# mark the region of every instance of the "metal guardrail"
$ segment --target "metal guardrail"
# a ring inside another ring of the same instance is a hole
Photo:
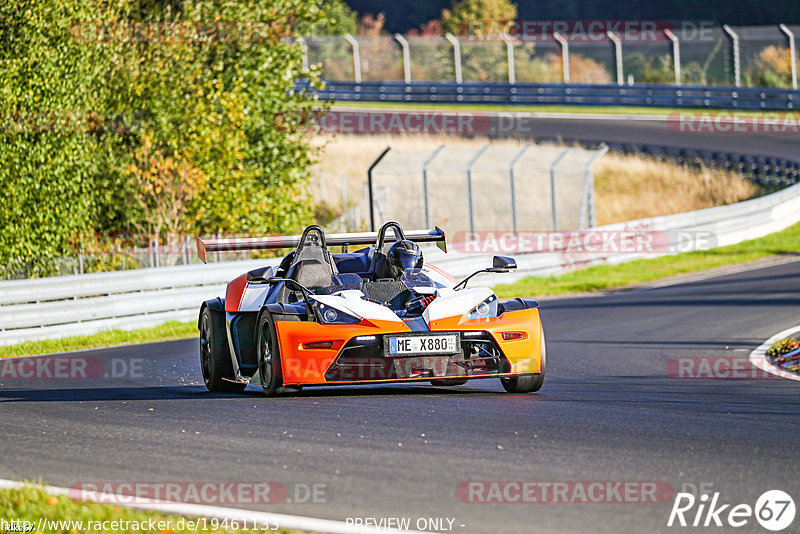
[[[271,259],[113,272],[26,280],[0,282],[0,346],[28,341],[94,333],[110,329],[133,329],[157,325],[170,320],[195,320],[202,301],[223,294],[226,282],[257,266],[277,264],[278,259]],[[615,232],[624,230],[712,232],[719,246],[759,237],[785,228],[800,221],[800,183],[772,194],[740,203],[685,213],[606,225],[593,230]],[[519,270],[492,282],[500,283],[531,275],[546,275],[562,272],[574,266],[575,256],[567,253],[516,254]],[[486,266],[487,254],[444,253],[435,248],[426,250],[426,260],[461,278]],[[581,266],[599,263],[616,263],[644,257],[653,257],[657,254],[597,253],[580,257]]]
[[[196,318],[201,303],[205,300],[224,295],[226,283],[246,271],[264,265],[277,264],[278,259],[229,262],[164,268],[153,268],[0,282],[0,345],[9,345],[31,340],[53,339],[68,336],[91,334],[110,329],[132,329],[154,326],[173,320],[186,321]]]
[[[792,110],[800,107],[800,90],[782,88],[752,87],[703,86],[659,84],[618,85],[612,84],[494,83],[412,82],[408,83],[387,81],[369,82],[327,81],[324,88],[315,92],[320,98],[341,101],[364,102],[452,103],[527,105],[560,105],[615,106],[763,110]],[[298,82],[298,90],[307,88],[306,82]]]
[[[600,232],[663,232],[673,240],[689,233],[711,234],[716,237],[716,246],[725,246],[760,237],[782,230],[800,221],[800,183],[769,195],[734,204],[709,208],[686,213],[655,217],[606,225],[590,230]],[[516,254],[518,270],[495,280],[491,283],[505,283],[529,276],[544,276],[562,273],[577,266],[584,267],[607,263],[620,263],[637,259],[650,258],[667,254],[667,252],[641,253],[583,253],[578,256],[568,250],[558,253]],[[487,254],[450,253],[446,255],[437,251],[431,251],[425,258],[459,278],[487,265]],[[670,245],[678,244],[671,240]]]

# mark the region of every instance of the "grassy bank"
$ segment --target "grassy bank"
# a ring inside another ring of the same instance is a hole
[[[90,335],[77,336],[53,340],[32,341],[14,345],[0,347],[0,358],[5,357],[21,356],[62,352],[73,350],[112,346],[117,345],[153,342],[187,338],[196,336],[198,332],[196,322],[183,322],[172,321],[155,327],[128,331],[112,330]]]
[[[7,522],[15,521],[28,522],[25,526],[28,532],[57,533],[156,533],[161,534],[166,533],[177,534],[202,532],[211,533],[246,532],[242,530],[219,528],[222,524],[206,518],[204,523],[198,523],[198,519],[193,517],[184,517],[120,507],[115,505],[73,500],[66,496],[53,496],[36,487],[26,487],[21,489],[0,490],[0,518]],[[269,532],[285,533],[296,532],[281,529]]]
[[[566,293],[587,292],[624,287],[628,285],[653,281],[680,274],[695,272],[722,266],[738,264],[773,255],[800,255],[800,223],[785,230],[757,239],[737,244],[705,251],[698,251],[649,259],[638,260],[616,265],[600,265],[574,271],[559,275],[544,277],[528,277],[511,284],[498,285],[494,289],[500,297],[508,297],[539,295],[553,295]]]

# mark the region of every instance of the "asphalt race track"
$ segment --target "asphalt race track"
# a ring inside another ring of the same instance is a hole
[[[530,128],[522,128],[521,137],[555,137],[600,142],[649,144],[716,152],[743,154],[782,158],[797,158],[800,154],[800,132],[780,132],[772,131],[766,132],[730,133],[702,131],[679,131],[680,127],[674,120],[653,119],[628,117],[615,119],[605,118],[600,115],[589,117],[571,116],[573,117],[542,116],[529,119]],[[523,126],[526,121],[519,119]],[[704,111],[698,111],[699,116]]]
[[[0,478],[36,480],[67,487],[82,481],[277,481],[286,485],[292,499],[294,484],[325,484],[325,503],[284,503],[259,509],[323,518],[374,517],[451,517],[456,532],[652,532],[665,530],[673,499],[654,504],[553,503],[473,504],[458,501],[455,489],[463,481],[664,481],[678,492],[683,484],[712,484],[723,502],[753,504],[765,490],[778,489],[800,496],[796,465],[800,444],[800,382],[778,379],[682,379],[668,376],[668,360],[683,357],[747,357],[752,349],[778,331],[800,323],[800,262],[794,262],[667,287],[635,290],[597,297],[546,301],[541,305],[548,339],[548,379],[539,395],[508,395],[494,378],[461,387],[393,386],[306,390],[294,396],[266,399],[252,386],[245,395],[208,394],[202,385],[195,339],[82,352],[117,367],[126,363],[140,369],[135,377],[82,380],[5,380],[0,389]],[[765,532],[752,520],[742,531]]]
[[[527,139],[558,139],[582,141],[666,146],[704,151],[793,159],[800,157],[800,133],[797,129],[797,121],[782,119],[775,125],[762,124],[739,126],[748,132],[734,131],[731,122],[695,124],[682,127],[677,114],[666,117],[585,113],[541,113],[517,112],[512,108],[505,108],[504,112],[487,112],[426,111],[426,113],[454,117],[460,114],[472,114],[472,126],[452,132],[458,134]],[[362,119],[360,123],[355,117],[363,115],[384,115],[388,113],[411,113],[411,110],[361,108],[340,106],[334,108],[334,112],[348,114],[350,122],[344,123],[343,133],[350,133],[346,125],[370,124],[370,120]],[[700,117],[708,117],[708,110],[684,111],[683,113]],[[383,133],[380,131],[360,131],[360,133]],[[779,112],[772,112],[775,117]]]

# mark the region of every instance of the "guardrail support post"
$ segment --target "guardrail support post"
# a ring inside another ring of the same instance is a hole
[[[681,85],[681,71],[680,48],[680,43],[678,37],[668,28],[664,28],[664,34],[672,41],[672,50],[675,80],[675,85]]]
[[[549,171],[551,191],[551,215],[552,231],[558,231],[558,224],[556,200],[555,177],[555,169],[559,162],[570,152],[571,148],[567,148],[562,151],[551,164],[548,170]]]
[[[740,53],[739,41],[739,37],[729,25],[723,25],[723,30],[730,36],[732,45],[734,73],[734,82],[736,87],[740,87],[741,85]]]
[[[514,44],[507,34],[503,33],[501,35],[501,39],[505,42],[507,50],[507,58],[508,76],[508,80],[509,84],[515,84],[515,67],[514,48]]]
[[[435,158],[445,145],[439,145],[433,152],[423,163],[422,171],[423,185],[424,214],[425,220],[425,228],[431,228],[431,220],[428,183],[428,176],[427,174],[428,166]]]
[[[370,219],[370,231],[376,231],[374,212],[373,172],[374,169],[391,149],[388,145],[370,166],[368,169],[368,178],[367,182]]]
[[[566,38],[562,34],[558,32],[554,32],[554,37],[561,47],[562,59],[563,81],[565,83],[570,83],[570,72],[569,49],[569,44]]]
[[[359,45],[357,39],[347,32],[344,37],[351,46],[353,51],[354,76],[354,80],[357,84],[362,82],[361,70],[360,54]]]
[[[457,37],[451,33],[447,33],[445,37],[453,46],[454,59],[455,71],[455,79],[456,83],[461,84],[462,82],[462,75],[461,52],[460,43]]]
[[[399,33],[395,33],[394,36],[395,40],[401,45],[403,54],[404,82],[408,85],[411,81],[411,73],[410,66],[411,68],[410,58],[410,48],[409,43],[405,37]]]
[[[302,61],[301,72],[306,73],[309,71],[308,52],[308,47],[306,41],[303,37],[297,37],[296,41],[298,42],[301,48],[302,52]]]
[[[790,59],[792,79],[792,87],[796,90],[798,89],[797,72],[797,64],[795,42],[795,37],[794,35],[785,24],[780,24],[779,27],[782,32],[787,35],[789,42]]]
[[[612,31],[608,31],[607,35],[614,45],[615,53],[616,63],[617,85],[624,85],[623,67],[621,41],[619,37]]]
[[[472,168],[474,164],[479,158],[489,147],[489,145],[484,145],[470,160],[467,165],[467,183],[468,205],[470,231],[475,232],[474,217],[474,206],[472,180]]]
[[[511,203],[512,227],[514,232],[518,232],[518,220],[516,196],[516,179],[514,169],[516,163],[520,160],[527,150],[531,148],[532,145],[525,145],[513,158],[510,163],[509,172]]]
[[[581,213],[579,223],[579,230],[586,229],[583,225],[585,220],[588,228],[592,228],[596,226],[596,218],[594,206],[594,189],[593,166],[600,158],[608,152],[609,148],[606,144],[602,144],[600,148],[591,158],[586,164],[584,177],[585,181],[585,189],[584,196],[581,207]]]

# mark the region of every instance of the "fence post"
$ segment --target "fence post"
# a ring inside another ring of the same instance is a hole
[[[428,166],[435,158],[445,145],[439,145],[433,152],[423,163],[422,171],[423,187],[424,212],[425,222],[425,228],[430,228],[431,226],[429,195],[427,174]]]
[[[561,152],[551,164],[548,170],[549,170],[551,190],[551,214],[552,230],[557,232],[558,226],[556,200],[555,177],[555,169],[558,164],[566,155],[572,149],[568,147]]]
[[[735,86],[740,88],[741,84],[740,57],[739,37],[729,25],[723,25],[723,30],[730,36],[731,40],[733,53],[734,73]]]
[[[673,62],[674,66],[675,80],[675,85],[681,85],[681,71],[680,48],[679,38],[668,28],[664,28],[664,34],[672,41]]]
[[[472,180],[472,168],[474,164],[478,159],[489,147],[489,145],[484,145],[470,160],[467,165],[467,182],[468,204],[470,231],[475,232],[474,219],[474,206]]]
[[[514,43],[507,34],[501,33],[500,35],[501,39],[505,42],[507,50],[508,83],[512,85],[516,84],[515,83],[515,68],[514,47]]]
[[[585,181],[584,188],[584,197],[582,202],[580,219],[579,224],[579,230],[584,229],[583,223],[585,219],[589,228],[596,227],[596,222],[594,206],[594,190],[593,167],[596,162],[604,155],[608,152],[609,148],[606,144],[602,144],[600,148],[591,158],[586,164],[584,177]]]
[[[399,33],[395,33],[394,36],[395,40],[401,45],[403,54],[404,81],[407,85],[411,82],[410,57],[410,50],[409,43],[405,37]]]
[[[304,37],[297,37],[297,41],[300,45],[302,52],[302,62],[301,71],[306,74],[309,70],[308,53],[308,49],[307,44]]]
[[[797,71],[796,50],[795,45],[795,37],[794,35],[785,24],[780,24],[779,27],[782,32],[787,35],[789,42],[790,59],[792,79],[792,88],[798,90]]]
[[[516,182],[514,168],[515,165],[532,145],[526,145],[514,156],[510,163],[509,174],[511,201],[512,226],[514,232],[518,231],[517,203],[516,202],[516,190],[515,186]]]
[[[570,81],[570,72],[569,49],[569,44],[566,38],[559,32],[555,32],[553,35],[556,40],[561,46],[562,58],[563,82],[568,84]]]
[[[615,52],[616,63],[617,85],[623,85],[624,81],[622,55],[621,40],[614,32],[609,30],[607,31],[607,35],[612,42],[614,46]]]
[[[460,43],[457,37],[450,33],[446,33],[445,38],[451,43],[453,47],[455,70],[455,79],[456,83],[461,84],[462,82],[462,73],[461,54]]]
[[[361,67],[359,45],[357,39],[347,32],[344,37],[351,46],[353,51],[354,75],[354,81],[357,83],[361,83],[362,79],[361,72]]]
[[[368,178],[367,182],[368,190],[369,207],[370,217],[370,230],[375,232],[374,203],[373,180],[373,170],[390,150],[392,147],[387,146],[377,158],[370,166],[368,169]]]

